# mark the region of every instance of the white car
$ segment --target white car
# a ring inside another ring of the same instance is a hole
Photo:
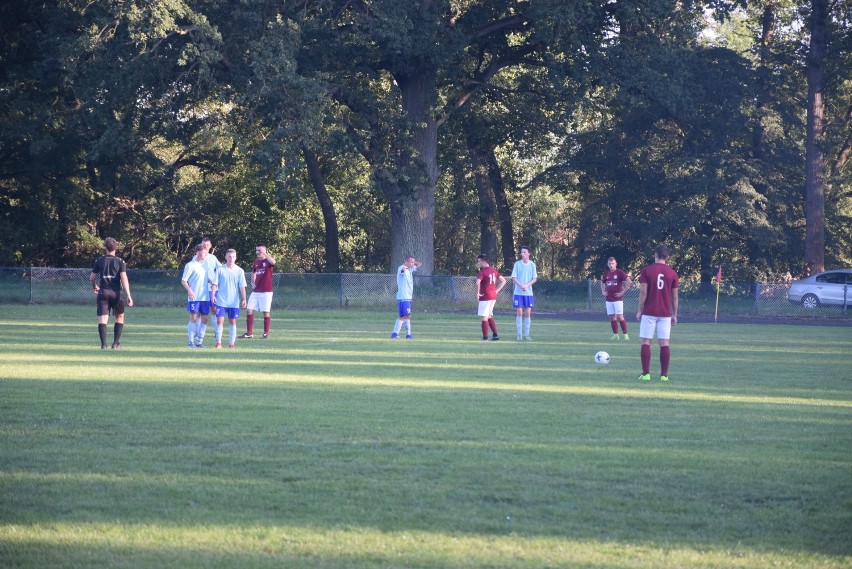
[[[852,306],[852,269],[837,269],[823,272],[792,282],[788,291],[788,300],[793,303],[800,304],[804,307],[810,309],[816,308],[822,305],[832,305],[843,306],[845,300],[846,306]]]

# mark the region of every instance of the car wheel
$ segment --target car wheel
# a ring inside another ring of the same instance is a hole
[[[820,302],[817,296],[813,294],[807,294],[802,298],[801,303],[804,308],[811,309],[820,307]]]

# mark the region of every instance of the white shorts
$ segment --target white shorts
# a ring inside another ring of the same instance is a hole
[[[658,339],[667,340],[670,338],[671,326],[671,317],[648,316],[643,314],[641,318],[639,334],[641,338],[653,338],[655,333]]]
[[[623,315],[623,301],[615,301],[611,302],[606,300],[606,307],[607,315]]]
[[[492,317],[495,304],[497,300],[481,300],[478,304],[478,316],[483,317]]]
[[[272,298],[273,292],[252,292],[247,303],[247,309],[252,311],[269,312],[271,311]]]

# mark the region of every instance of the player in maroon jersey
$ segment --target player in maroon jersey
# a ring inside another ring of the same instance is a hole
[[[495,341],[500,339],[493,315],[493,311],[498,294],[506,284],[506,280],[497,270],[490,266],[487,255],[482,254],[477,257],[477,266],[480,270],[477,276],[478,306],[478,314],[481,318],[482,340],[488,342],[488,329],[492,332],[491,340]]]
[[[642,342],[640,354],[642,370],[639,380],[650,381],[651,346],[653,337],[656,332],[660,349],[661,381],[669,381],[668,372],[670,360],[670,346],[669,339],[672,326],[677,324],[679,279],[677,273],[667,265],[669,254],[668,247],[660,245],[654,251],[655,262],[642,269],[639,278],[641,289],[638,305],[637,318],[640,322],[640,335]]]
[[[605,297],[606,310],[610,318],[611,327],[613,334],[611,340],[619,340],[619,324],[625,341],[629,339],[627,324],[623,312],[623,301],[624,293],[632,287],[632,281],[626,273],[617,267],[617,262],[614,257],[610,257],[607,262],[608,269],[601,277],[600,286],[601,292]]]
[[[263,338],[267,339],[270,331],[271,323],[271,310],[273,290],[273,269],[276,261],[268,252],[265,244],[259,243],[256,247],[256,258],[253,263],[251,279],[252,291],[247,306],[247,332],[240,337],[245,338],[253,338],[254,311],[260,311],[264,313],[263,330]]]

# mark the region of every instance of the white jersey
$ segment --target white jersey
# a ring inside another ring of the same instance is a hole
[[[413,273],[417,270],[416,266],[408,268],[404,265],[401,265],[397,270],[397,283],[398,289],[397,296],[397,300],[413,300]]]
[[[207,278],[207,271],[202,263],[194,258],[185,265],[182,280],[186,282],[195,294],[195,299],[189,298],[187,300],[204,301],[210,301],[209,288]]]
[[[519,283],[526,284],[537,278],[536,266],[534,262],[530,261],[524,264],[523,260],[519,260],[514,265],[511,277],[516,278]],[[526,290],[522,290],[517,283],[514,286],[513,294],[523,296],[533,296],[532,286],[528,286]]]
[[[218,278],[218,272],[222,264],[220,264],[216,256],[212,254],[208,254],[208,255],[203,263],[203,265],[207,273],[207,279],[209,282],[208,289],[214,283],[216,283]]]
[[[226,265],[223,265],[218,268],[217,292],[216,294],[217,306],[228,308],[239,308],[241,299],[240,288],[245,289],[246,285],[245,273],[243,269],[236,265],[230,268]]]

